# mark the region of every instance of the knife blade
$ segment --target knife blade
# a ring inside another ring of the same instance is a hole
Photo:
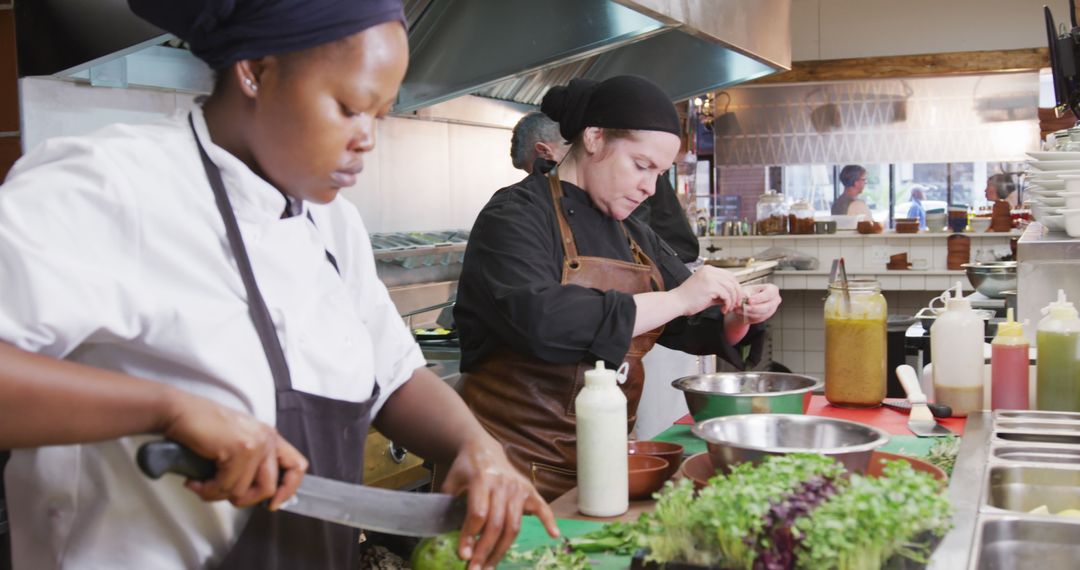
[[[418,493],[389,490],[347,483],[312,475],[305,475],[295,495],[280,505],[282,510],[335,523],[367,530],[405,536],[431,536],[460,529],[468,512],[465,498],[439,493]],[[198,455],[179,443],[167,440],[144,443],[137,452],[136,460],[142,472],[155,480],[167,473],[172,473],[196,480],[212,479],[216,472],[216,463]]]

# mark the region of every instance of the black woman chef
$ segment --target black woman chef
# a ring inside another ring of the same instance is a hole
[[[459,551],[476,568],[492,566],[512,543],[524,512],[537,513],[557,535],[550,510],[450,389],[430,372],[376,275],[368,237],[357,211],[336,194],[353,183],[375,141],[375,121],[388,111],[406,70],[408,50],[400,0],[131,0],[135,12],[182,39],[218,73],[210,98],[187,113],[149,125],[115,125],[84,137],[52,139],[21,158],[0,191],[0,448],[15,448],[6,475],[15,568],[352,568],[353,530],[251,506],[269,497],[275,507],[294,492],[304,472],[359,483],[368,424],[427,458],[453,464],[443,491],[468,494],[470,510]],[[217,461],[217,478],[207,482],[150,481],[135,467],[132,454],[148,433],[162,433]]]

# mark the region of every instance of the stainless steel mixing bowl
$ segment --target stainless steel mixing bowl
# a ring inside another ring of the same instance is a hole
[[[782,413],[803,414],[808,405],[811,391],[822,386],[822,381],[812,377],[787,373],[753,372],[735,372],[692,375],[672,381],[672,386],[684,392],[688,407],[696,422],[715,417],[751,413]]]
[[[1001,261],[999,262],[984,262],[963,264],[968,279],[972,286],[980,293],[988,297],[997,299],[1004,298],[1004,292],[1017,289],[1017,263],[1013,261]]]
[[[873,450],[888,442],[889,436],[885,431],[865,424],[826,417],[785,414],[746,414],[705,420],[693,426],[692,433],[705,441],[712,464],[718,470],[728,471],[730,467],[746,461],[757,462],[769,455],[782,455],[792,453],[813,453],[833,457],[852,472],[865,473]]]

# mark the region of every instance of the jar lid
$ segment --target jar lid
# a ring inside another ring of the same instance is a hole
[[[783,196],[772,190],[767,190],[761,197],[759,200],[760,203],[783,203]]]

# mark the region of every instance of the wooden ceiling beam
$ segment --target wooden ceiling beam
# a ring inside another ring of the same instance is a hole
[[[1035,71],[1049,66],[1048,48],[1027,48],[1010,50],[955,52],[931,54],[853,58],[794,62],[790,71],[768,76],[749,82],[743,85],[754,85],[827,81],[939,76],[1026,71]]]

